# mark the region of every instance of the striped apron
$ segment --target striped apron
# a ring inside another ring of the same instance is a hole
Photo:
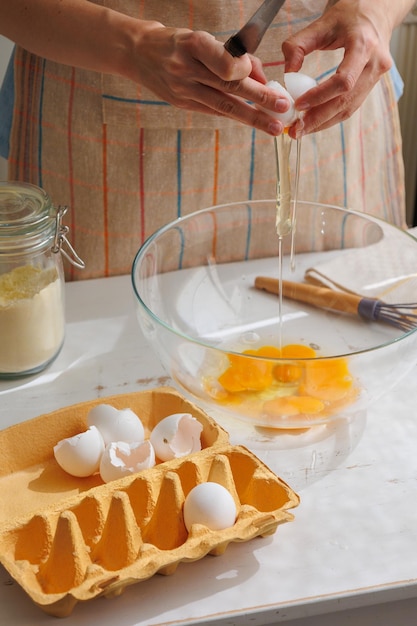
[[[69,205],[70,240],[86,264],[85,270],[67,267],[67,281],[129,273],[135,254],[142,242],[160,226],[178,217],[213,205],[243,200],[273,198],[276,184],[274,142],[270,136],[227,119],[181,110],[162,102],[148,90],[124,78],[87,71],[51,62],[17,48],[15,58],[15,102],[9,160],[9,179],[31,182],[45,189],[55,204]],[[370,213],[403,227],[405,214],[401,139],[396,102],[388,73],[374,88],[361,108],[346,122],[303,139],[299,199],[343,206]],[[157,20],[168,26],[207,30],[224,42],[260,6],[258,0],[96,0],[97,4],[105,5],[138,18]],[[283,58],[280,45],[284,39],[317,18],[326,5],[325,0],[310,2],[287,0],[257,51],[269,79],[283,80]],[[329,76],[340,62],[342,51],[312,53],[306,60],[302,71],[320,80]]]

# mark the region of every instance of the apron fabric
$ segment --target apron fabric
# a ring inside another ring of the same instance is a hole
[[[68,220],[70,242],[87,264],[84,270],[66,266],[67,281],[128,273],[138,248],[156,229],[180,216],[214,205],[240,201],[273,198],[276,190],[275,152],[273,137],[227,119],[185,111],[162,102],[148,90],[126,79],[65,66],[38,57],[18,47],[15,54],[15,104],[9,154],[9,179],[30,182],[44,188],[55,205],[69,205]],[[374,88],[361,108],[350,119],[327,130],[303,138],[299,199],[343,206],[378,216],[401,227],[405,227],[405,210],[401,137],[396,100],[390,77],[387,73]],[[184,0],[102,0],[96,2],[141,19],[155,19],[166,25],[207,30],[223,42],[244,23],[259,5],[259,0],[196,0],[192,3]],[[268,78],[283,82],[283,57],[280,46],[284,39],[317,18],[327,3],[323,1],[304,3],[299,0],[287,0],[257,51]],[[333,73],[341,59],[342,51],[312,53],[306,60],[301,71],[321,81]],[[253,250],[262,248],[262,242],[253,242]]]

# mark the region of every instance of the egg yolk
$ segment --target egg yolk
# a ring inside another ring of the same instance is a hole
[[[285,364],[280,364],[275,366],[273,370],[273,374],[276,380],[283,383],[288,383],[300,381],[303,373],[303,368],[299,364],[293,363],[287,363]],[[310,347],[299,344],[290,344],[283,347],[279,356],[285,359],[302,359],[313,358],[316,356],[316,352]]]
[[[218,380],[225,390],[232,393],[240,391],[253,390],[263,390],[270,386],[273,382],[273,363],[259,359],[248,359],[241,355],[229,354],[228,358],[231,366],[220,376]],[[249,355],[271,357],[280,357],[279,350],[273,347],[265,347],[257,351],[251,350],[244,351],[242,355]]]
[[[240,354],[228,354],[229,365],[223,373],[217,378],[226,395],[218,399],[225,403],[259,403],[259,411],[270,416],[288,416],[307,415],[311,416],[330,415],[333,409],[338,408],[341,402],[345,403],[353,400],[356,394],[353,378],[349,371],[347,359],[339,358],[317,359],[315,350],[308,346],[300,344],[287,344],[280,349],[273,346],[263,346],[255,350],[248,350]],[[285,363],[276,363],[273,359],[285,359]]]
[[[305,370],[304,382],[300,386],[300,392],[330,402],[339,400],[345,397],[352,387],[353,381],[349,371],[347,363],[345,359],[340,358],[321,361],[310,361]]]

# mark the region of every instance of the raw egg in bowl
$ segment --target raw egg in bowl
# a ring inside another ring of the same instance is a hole
[[[228,414],[256,425],[272,428],[303,428],[348,416],[363,410],[391,388],[417,361],[417,240],[410,234],[384,221],[358,212],[312,202],[298,202],[296,223],[288,236],[278,237],[276,229],[276,200],[260,200],[217,206],[188,215],[161,228],[140,247],[132,266],[132,280],[139,325],[170,376],[179,388],[211,412]]]

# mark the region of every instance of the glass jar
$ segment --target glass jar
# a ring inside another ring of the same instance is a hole
[[[61,243],[66,240],[67,227],[62,226],[61,221],[67,207],[56,210],[44,190],[30,184],[15,182],[0,183],[0,378],[15,378],[40,372],[56,358],[63,344],[65,331],[64,290],[64,277],[61,253]],[[76,259],[71,261],[80,266],[84,265],[69,246]]]

